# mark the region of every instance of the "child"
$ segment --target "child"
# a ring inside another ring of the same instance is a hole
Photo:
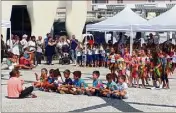
[[[24,81],[23,80],[18,77],[20,77],[20,73],[18,69],[17,68],[13,69],[10,73],[10,78],[7,83],[8,98],[12,99],[25,98],[31,96],[32,98],[36,98],[37,96],[33,94],[32,93],[34,88],[32,87],[34,86],[31,86],[27,88],[23,89],[23,85]]]
[[[69,71],[68,69],[63,72],[64,73],[65,81],[61,86],[57,88],[59,93],[64,94],[66,93],[67,95],[69,92],[69,86],[70,88],[72,84],[73,86],[73,82],[71,78],[70,77],[70,69]]]
[[[100,92],[100,95],[106,97],[110,97],[112,93],[112,91],[117,90],[117,85],[113,80],[112,75],[110,73],[106,75],[106,80],[108,81],[106,89],[102,89]]]
[[[130,86],[134,86],[132,85],[136,84],[137,81],[137,85],[136,88],[139,88],[139,82],[138,69],[138,64],[139,66],[138,59],[136,53],[136,51],[133,51],[132,55],[131,68],[131,73]],[[133,81],[134,79],[134,83]]]
[[[76,49],[77,55],[77,64],[80,66],[82,66],[82,49],[80,45],[78,45]]]
[[[47,92],[49,92],[50,86],[50,85],[54,83],[55,79],[54,78],[54,69],[51,69],[49,72],[49,76],[46,78],[48,79],[43,82],[43,90]]]
[[[50,88],[53,88],[55,90],[63,84],[63,82],[60,71],[58,70],[60,69],[56,69],[55,71],[54,69],[54,82],[52,87]]]
[[[84,94],[85,89],[87,86],[83,79],[81,79],[81,72],[79,71],[75,71],[73,72],[74,78],[73,86],[69,89],[70,93],[75,95],[80,94]]]
[[[101,44],[100,49],[100,62],[101,66],[105,67],[106,63],[105,65],[106,59],[106,52]]]
[[[88,67],[91,67],[92,65],[92,50],[90,46],[91,45],[88,45],[87,52],[87,63],[86,63]]]
[[[118,79],[117,89],[116,90],[112,92],[112,97],[117,98],[123,99],[127,99],[128,98],[127,93],[128,86],[126,82],[125,83],[126,77],[125,75],[121,75],[123,76],[119,76]]]
[[[98,96],[99,94],[100,89],[104,88],[103,87],[103,86],[102,82],[98,79],[100,75],[100,72],[98,71],[94,71],[92,75],[93,80],[93,84],[92,87],[88,87],[88,89],[86,89],[86,94],[90,96],[96,96],[94,95]]]
[[[111,71],[111,73],[115,73],[115,64],[116,62],[115,55],[116,57],[115,50],[114,48],[111,48],[111,53],[109,57],[110,62],[109,65],[110,63],[109,68]]]
[[[46,68],[42,68],[41,70],[41,74],[40,79],[37,73],[35,73],[36,78],[36,82],[33,83],[34,87],[39,88],[41,88],[43,84],[43,82],[47,80],[47,76],[48,72]]]
[[[95,67],[99,66],[99,65],[100,61],[99,63],[100,57],[100,50],[98,46],[95,46],[95,60],[94,58],[95,62]]]

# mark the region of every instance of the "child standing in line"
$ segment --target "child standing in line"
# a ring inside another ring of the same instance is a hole
[[[107,85],[106,89],[103,89],[100,91],[100,95],[106,97],[111,97],[112,92],[115,90],[117,90],[117,85],[113,80],[111,73],[110,73],[106,75],[106,79],[108,83],[107,84]]]
[[[99,63],[100,61],[101,66],[105,67],[106,55],[106,53],[102,45],[100,47],[100,58]]]
[[[97,44],[95,47],[95,67],[98,67],[100,65],[100,61],[99,63],[100,59],[100,50]]]
[[[118,79],[117,89],[116,90],[112,92],[112,97],[120,99],[127,99],[128,97],[127,92],[128,86],[126,82],[125,83],[126,77],[125,75],[121,75],[123,76],[119,76]]]
[[[71,78],[70,77],[70,69],[69,71],[68,69],[63,72],[64,73],[65,81],[61,86],[57,88],[59,93],[62,94],[66,94],[64,93],[68,94],[69,92],[69,86],[70,88],[73,84],[73,82]]]
[[[84,94],[85,89],[87,86],[87,84],[83,81],[85,80],[81,79],[81,71],[75,71],[73,72],[74,78],[73,85],[70,90],[69,90],[71,94],[77,95],[80,94]]]
[[[93,53],[92,55],[92,50],[90,46],[91,45],[88,45],[87,52],[87,63],[86,63],[88,67],[91,67],[92,65],[92,57]]]
[[[82,66],[82,49],[80,45],[78,45],[76,49],[77,57],[77,64],[80,66]]]
[[[90,96],[98,96],[101,88],[102,90],[103,88],[103,86],[102,81],[101,81],[98,79],[100,75],[100,72],[98,71],[94,71],[92,75],[93,79],[93,83],[92,87],[88,87],[88,89],[86,89],[86,94]]]

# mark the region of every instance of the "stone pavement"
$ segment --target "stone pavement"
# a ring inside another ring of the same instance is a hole
[[[1,73],[1,77],[2,83],[1,81],[2,88],[1,86],[2,92],[2,112],[69,112],[67,111],[74,112],[167,112],[165,111],[172,112],[176,112],[176,73],[172,76],[170,78],[170,88],[172,89],[167,90],[161,89],[161,90],[139,89],[133,88],[129,88],[128,92],[129,94],[129,99],[124,100],[120,100],[107,98],[95,97],[91,97],[83,95],[79,95],[61,94],[45,92],[37,91],[33,92],[38,96],[37,98],[15,99],[11,100],[6,98],[7,94],[7,81],[9,77],[9,70],[5,70],[6,65],[4,64],[2,67]],[[55,69],[59,67],[60,71],[64,71],[66,69],[70,69],[73,73],[73,71],[78,70],[82,71],[82,77],[86,82],[91,84],[92,83],[91,76],[92,71],[97,70],[99,70],[101,74],[100,79],[105,80],[105,75],[109,72],[111,72],[107,69],[103,68],[89,68],[77,67],[69,65],[60,65],[56,64],[51,66],[43,65],[32,70],[26,71],[28,70],[22,70],[20,71],[23,76],[22,77],[25,81],[25,86],[30,86],[33,81],[35,81],[35,76],[34,74],[35,72],[40,74],[40,70],[44,67],[48,69],[48,70],[53,68]]]

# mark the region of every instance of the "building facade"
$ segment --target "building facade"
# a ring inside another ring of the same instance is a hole
[[[74,35],[78,38],[76,39],[82,40],[82,32],[87,21],[100,21],[108,17],[110,17],[114,15],[121,10],[127,5],[133,9],[133,10],[138,11],[146,17],[146,12],[150,10],[152,11],[156,11],[163,12],[169,9],[175,5],[175,2],[172,2],[172,0],[162,0],[162,4],[160,0],[102,0],[74,1],[29,1],[25,0],[23,1],[2,1],[2,20],[7,20],[11,21],[12,27],[12,33],[15,34],[19,32],[22,34],[26,33],[29,35],[42,36],[44,37],[47,33],[51,31],[54,21],[61,21],[65,22],[65,24],[66,30],[69,36]],[[7,31],[6,29],[2,29],[2,33],[6,38]]]

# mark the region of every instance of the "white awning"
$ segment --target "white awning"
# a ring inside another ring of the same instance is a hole
[[[10,21],[2,20],[1,21],[1,27],[4,28],[11,28],[11,22]]]

